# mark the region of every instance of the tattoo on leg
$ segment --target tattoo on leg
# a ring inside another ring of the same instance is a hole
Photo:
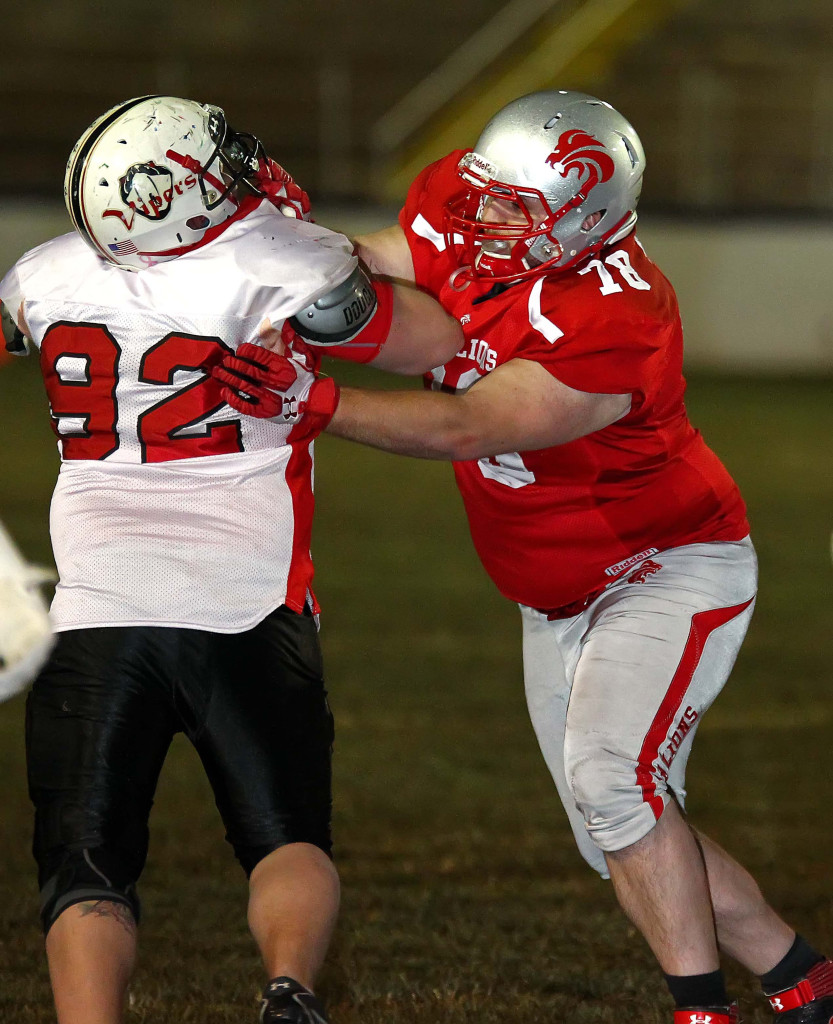
[[[122,903],[104,900],[84,902],[77,905],[82,916],[112,917],[129,933],[135,932],[136,924],[129,907]]]

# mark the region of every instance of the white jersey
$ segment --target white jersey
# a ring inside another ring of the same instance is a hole
[[[342,282],[357,265],[349,239],[318,226],[286,218],[264,200],[200,249],[134,274],[101,260],[76,233],[57,238],[25,254],[0,283],[0,298],[38,346],[62,463],[52,503],[50,526],[59,580],[51,612],[56,630],[115,625],[168,625],[236,632],[250,628],[283,602],[299,612],[308,598],[313,569],[309,552],[313,504],[313,447],[288,423],[242,417],[221,400],[220,387],[207,370],[243,342],[256,342],[267,319],[274,327]],[[298,378],[286,394],[301,401],[314,381],[312,367],[298,361]]]

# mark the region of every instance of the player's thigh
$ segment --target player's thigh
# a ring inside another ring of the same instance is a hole
[[[269,852],[289,842],[309,842],[331,852],[331,757],[333,738],[333,721],[327,700],[318,634],[313,618],[281,607],[250,631],[215,638],[212,697],[205,721],[193,740],[206,770],[231,844],[247,873]]]
[[[548,620],[545,614],[521,605],[523,629],[523,658],[526,701],[531,721],[542,753],[568,817],[579,851],[590,866],[606,877],[607,869],[604,857],[589,838],[582,813],[578,808],[568,783],[565,765],[565,747],[566,725],[574,671],[580,654],[580,625],[574,620]]]
[[[750,544],[693,544],[654,556],[661,569],[637,582],[623,581],[604,593],[585,614],[586,625],[570,697],[565,744],[568,774],[574,778],[577,771],[592,776],[594,765],[609,775],[600,785],[618,785],[615,776],[633,774],[639,784],[652,785],[652,777],[665,784],[672,761],[680,759],[672,775],[682,787],[682,768],[690,743],[689,734],[722,689],[732,669],[752,613],[757,578],[754,552]]]
[[[43,880],[57,870],[68,849],[106,847],[130,862],[130,873],[137,877],[144,863],[147,844],[147,822],[159,773],[176,727],[168,695],[153,665],[156,655],[155,635],[167,640],[165,631],[139,627],[72,630],[60,633],[51,656],[35,682],[27,700],[26,738],[29,791],[36,811],[34,848]]]
[[[548,621],[545,615],[533,609],[521,606],[523,630],[523,660],[525,695],[530,718],[545,760],[557,783],[563,775],[564,737],[574,669],[578,658],[578,645],[570,645],[564,642],[564,635],[567,625],[564,621],[554,622]]]

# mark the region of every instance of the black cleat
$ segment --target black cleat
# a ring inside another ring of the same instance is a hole
[[[831,1024],[833,1020],[833,961],[827,959],[815,965],[804,978],[791,988],[774,993],[766,993],[774,1013],[774,1021],[778,1024]]]
[[[263,993],[259,1020],[261,1024],[329,1024],[324,1008],[315,995],[298,982],[288,977],[278,977],[268,984]]]

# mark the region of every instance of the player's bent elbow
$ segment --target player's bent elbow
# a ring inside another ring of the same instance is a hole
[[[456,424],[447,428],[439,437],[435,438],[438,451],[442,453],[438,457],[453,461],[470,461],[494,454],[489,448],[483,437],[468,425],[464,424]]]
[[[392,295],[393,301],[392,322],[385,347],[374,365],[408,375],[420,375],[443,365],[453,358],[463,346],[464,338],[462,330],[456,319],[448,314],[431,296],[417,288],[396,284],[393,288]],[[386,360],[388,365],[383,365],[381,360]]]
[[[406,376],[421,376],[446,363],[455,355],[459,347],[456,337],[450,345],[440,340],[432,347],[424,345],[417,347],[410,343],[410,339],[406,337],[403,341],[389,343],[379,354],[372,364],[375,368],[397,373]]]
[[[444,365],[456,356],[465,343],[462,331],[456,319],[442,311],[438,314],[432,308],[432,315],[429,321],[430,327],[421,348],[415,355],[418,360],[418,368],[414,371],[422,374]]]

